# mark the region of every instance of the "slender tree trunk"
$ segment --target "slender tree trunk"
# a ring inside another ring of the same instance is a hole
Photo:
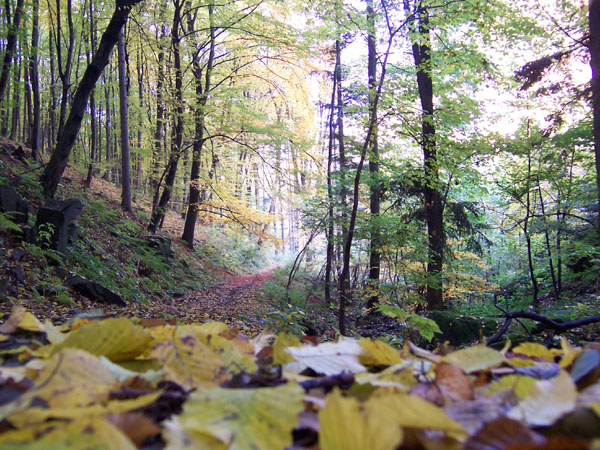
[[[370,209],[371,217],[370,224],[371,230],[369,272],[369,281],[370,287],[373,291],[368,300],[368,307],[373,308],[378,302],[379,281],[380,277],[381,254],[379,249],[380,233],[379,225],[380,203],[379,158],[377,123],[377,114],[375,100],[377,85],[377,65],[376,42],[375,15],[373,7],[373,0],[367,0],[368,55],[368,77],[369,99],[369,113],[374,119],[373,131],[371,135],[371,140],[369,147],[370,197]]]
[[[159,177],[160,179],[160,171],[159,169],[163,146],[164,134],[164,124],[165,106],[163,100],[164,78],[164,71],[163,67],[164,57],[164,48],[162,42],[166,33],[166,28],[163,24],[160,34],[158,57],[158,73],[156,85],[156,127],[154,135],[154,144],[152,153],[151,168],[151,186],[154,193],[152,211],[154,211],[158,203],[160,188]]]
[[[193,151],[189,189],[189,199],[187,213],[182,238],[187,244],[188,248],[193,248],[194,237],[201,191],[199,186],[200,178],[200,172],[201,154],[205,139],[204,136],[204,131],[206,112],[205,108],[207,103],[211,86],[211,80],[215,51],[214,5],[212,3],[208,5],[209,25],[209,53],[204,72],[204,86],[202,86],[202,79],[203,71],[196,56],[194,63],[196,99],[197,103],[195,113],[195,138],[193,147]]]
[[[68,118],[63,131],[48,163],[41,177],[40,181],[46,195],[50,197],[54,196],[60,180],[69,160],[70,154],[80,129],[89,97],[97,81],[108,62],[112,50],[118,39],[119,31],[125,23],[133,6],[142,0],[117,0],[114,13],[102,37],[97,50],[91,62],[88,66],[76,91]]]
[[[181,11],[183,7],[183,0],[175,0],[174,4],[175,8],[172,30],[171,42],[173,51],[175,75],[175,92],[177,108],[175,114],[175,127],[168,166],[168,170],[162,194],[158,203],[152,214],[148,229],[152,233],[156,233],[158,227],[164,220],[168,203],[170,199],[174,184],[176,175],[178,162],[181,155],[183,139],[184,125],[183,77],[181,65],[179,28],[181,24]]]
[[[6,39],[6,46],[0,71],[0,105],[3,100],[5,95],[11,68],[12,59],[14,55],[17,43],[17,33],[23,11],[24,0],[17,0],[17,2],[14,13],[12,18],[12,22],[8,28]],[[8,19],[10,16],[8,6],[6,12]],[[4,108],[6,112],[6,106]]]
[[[20,120],[21,100],[21,76],[22,62],[20,58],[16,57],[14,63],[14,67],[13,88],[10,132],[9,137],[10,140],[18,140]],[[7,133],[1,133],[4,135]]]
[[[545,211],[545,207],[542,192],[539,177],[537,181],[538,187],[538,193],[540,200],[540,206],[545,229],[544,230],[546,247],[548,258],[549,269],[550,271],[555,299],[558,300],[560,295],[554,265],[551,247],[550,243],[550,239],[547,220]]]
[[[132,213],[131,194],[129,133],[128,120],[127,88],[125,64],[125,48],[123,28],[120,29],[118,37],[118,55],[119,87],[120,119],[121,143],[121,182],[122,186],[121,199],[121,206],[124,211]]]
[[[594,147],[598,201],[597,204],[598,213],[597,224],[597,248],[600,249],[600,0],[590,0],[589,7],[589,41],[590,63],[592,71],[591,89],[592,93],[593,123]],[[596,262],[597,282],[597,294],[600,293],[600,262]],[[600,261],[597,254],[596,260]]]
[[[29,67],[33,98],[33,116],[31,132],[31,142],[32,156],[35,161],[40,160],[39,155],[41,151],[40,137],[41,123],[41,106],[39,81],[38,60],[39,34],[39,0],[33,0],[32,21],[31,53]]]
[[[526,202],[526,215],[524,221],[523,230],[527,245],[528,265],[532,287],[533,305],[537,307],[539,299],[538,297],[539,289],[537,280],[535,276],[534,269],[531,239],[529,232],[529,221],[531,214],[530,182],[531,170],[531,153],[528,154],[528,162]]]
[[[67,0],[67,19],[69,31],[69,37],[66,57],[63,70],[62,53],[62,35],[60,17],[60,0],[56,0],[57,16],[56,48],[58,61],[58,70],[62,85],[62,90],[60,106],[58,132],[59,136],[62,132],[66,118],[68,103],[68,95],[71,84],[70,82],[73,56],[73,52],[75,40],[74,33],[74,28],[72,16],[72,0]]]
[[[90,106],[89,110],[90,118],[90,131],[91,135],[90,140],[90,160],[88,166],[87,175],[84,184],[85,188],[89,189],[93,180],[94,164],[96,158],[98,138],[97,133],[96,116],[95,89],[91,91],[90,102]],[[94,16],[94,4],[93,0],[89,0],[89,11],[88,9],[90,29],[89,30],[89,34],[90,52],[87,53],[87,63],[90,64],[90,55],[95,51],[96,43],[95,14]]]
[[[424,172],[425,178],[424,189],[425,211],[428,236],[428,253],[426,299],[428,310],[439,310],[444,309],[442,272],[443,268],[444,248],[443,207],[439,187],[439,180],[436,137],[434,122],[432,67],[430,40],[429,16],[427,8],[419,4],[414,13],[416,24],[415,28],[416,36],[413,40],[412,51],[417,72],[417,83],[422,109],[422,138],[421,145],[424,157]],[[408,0],[404,0],[406,12],[410,15]]]
[[[336,62],[334,70],[333,83],[328,122],[327,121],[329,134],[328,141],[327,180],[328,210],[327,244],[326,251],[325,280],[325,299],[328,304],[331,302],[331,276],[334,252],[334,204],[332,180],[333,147],[334,139],[334,113],[337,85],[337,77],[336,77],[338,61],[336,57]]]
[[[339,191],[341,210],[341,232],[342,242],[346,242],[348,234],[347,216],[348,202],[348,197],[347,176],[348,166],[346,158],[344,128],[344,102],[343,97],[341,51],[341,42],[338,38],[335,43],[336,57],[336,69],[335,76],[337,88],[337,137],[340,177],[340,187]],[[345,291],[349,292],[349,278],[345,278],[338,281],[345,284]],[[346,261],[346,246],[342,246],[342,261]],[[349,254],[347,259],[349,260]]]

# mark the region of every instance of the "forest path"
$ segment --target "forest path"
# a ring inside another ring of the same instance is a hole
[[[222,321],[248,335],[258,334],[265,326],[265,314],[272,309],[261,290],[264,283],[273,275],[275,268],[270,268],[254,274],[233,275],[226,273],[222,274],[225,281],[208,286],[198,291],[189,292],[183,295],[172,293],[149,304],[144,304],[131,301],[124,307],[95,303],[79,295],[73,305],[47,301],[23,300],[20,302],[40,320],[49,319],[55,323],[61,323],[78,314],[83,314],[102,317],[119,316],[135,317],[161,323],[195,323],[211,321]],[[11,302],[0,302],[0,313],[9,314],[12,307]]]

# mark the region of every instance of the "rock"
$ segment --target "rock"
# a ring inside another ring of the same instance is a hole
[[[435,335],[436,340],[441,343],[448,341],[451,346],[457,346],[477,342],[480,338],[482,332],[485,337],[494,334],[498,324],[495,320],[485,320],[473,317],[460,315],[446,311],[431,311],[427,313],[427,317],[435,321],[443,333]]]
[[[13,276],[17,282],[21,284],[25,284],[25,274],[21,265],[22,264],[18,264],[14,269],[13,272]]]
[[[20,248],[15,248],[12,253],[11,255],[12,259],[16,261],[20,261],[25,255],[26,253],[24,249]]]
[[[29,206],[20,196],[12,186],[6,185],[0,185],[0,211],[6,213],[13,213],[11,220],[19,224],[27,224],[29,213]]]
[[[76,292],[91,300],[99,303],[110,304],[120,306],[127,306],[127,304],[120,295],[113,292],[100,284],[86,279],[80,276],[74,275],[69,277],[65,280],[65,284],[70,287]]]
[[[27,243],[32,244],[36,242],[36,240],[37,236],[35,227],[33,227],[29,225],[25,225],[21,227],[23,234],[23,241]]]
[[[69,233],[69,228],[82,211],[84,205],[77,199],[70,199],[64,201],[52,200],[38,210],[36,226],[38,237],[44,236],[43,233],[47,233],[48,242],[43,243],[48,247],[65,255],[70,234],[72,236],[74,232]]]
[[[169,290],[168,289],[167,294],[174,298],[179,298],[184,297],[185,293],[179,291],[175,291]]]
[[[174,252],[171,248],[171,239],[167,237],[156,235],[152,235],[147,237],[147,241],[148,245],[152,248],[158,249],[158,250],[162,257],[166,259],[170,259],[174,257]]]

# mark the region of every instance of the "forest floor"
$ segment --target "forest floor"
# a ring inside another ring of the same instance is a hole
[[[251,336],[259,333],[265,325],[264,316],[271,309],[261,290],[265,281],[271,277],[275,269],[271,268],[254,274],[234,275],[222,272],[224,281],[204,288],[181,295],[180,293],[156,299],[149,304],[131,302],[125,307],[113,305],[101,305],[80,297],[74,300],[75,304],[70,305],[49,301],[41,302],[34,299],[21,299],[20,304],[41,320],[49,319],[54,323],[61,323],[76,315],[97,315],[101,317],[122,316],[139,318],[148,323],[154,321],[172,323],[190,323],[212,321],[221,321]],[[7,317],[13,306],[11,302],[0,302],[0,314]]]
[[[258,334],[264,327],[266,314],[275,310],[262,291],[263,284],[273,275],[275,267],[266,267],[256,273],[232,273],[241,269],[234,264],[211,258],[224,249],[202,249],[203,227],[197,227],[197,252],[190,250],[180,239],[183,228],[183,218],[176,210],[168,209],[160,235],[170,237],[175,257],[169,261],[161,261],[167,266],[152,267],[135,245],[127,244],[127,239],[138,239],[146,234],[145,227],[151,208],[150,200],[140,195],[134,203],[134,216],[126,216],[119,207],[121,191],[113,183],[95,176],[90,189],[84,195],[81,188],[85,174],[69,167],[61,184],[60,197],[86,198],[85,203],[95,202],[105,218],[96,217],[88,212],[89,206],[84,207],[84,214],[78,219],[80,238],[85,244],[85,252],[92,257],[96,254],[100,265],[88,273],[81,273],[69,259],[63,267],[92,279],[95,273],[107,272],[111,266],[119,268],[116,274],[123,279],[136,279],[132,289],[124,285],[116,286],[116,291],[128,302],[127,307],[96,303],[70,290],[66,291],[70,301],[58,301],[54,295],[37,295],[34,291],[42,283],[49,285],[56,272],[52,264],[48,265],[23,249],[20,236],[0,231],[0,283],[5,295],[0,294],[0,317],[6,317],[18,302],[42,321],[49,319],[55,324],[65,322],[76,315],[137,317],[143,320],[157,320],[172,323],[188,323],[212,321],[222,321],[248,335]],[[19,174],[28,173],[27,169],[15,155],[19,144],[0,138],[0,165],[5,169],[9,184],[19,188],[33,211],[44,202],[28,188],[20,185],[22,178]],[[153,275],[167,268],[174,268],[173,285],[156,288],[162,282]],[[139,291],[147,301],[135,301],[135,290]],[[147,279],[141,273],[145,262],[149,266]],[[130,270],[132,258],[137,261],[135,270]],[[86,222],[82,217],[87,214],[90,219]],[[34,179],[38,174],[29,172]]]

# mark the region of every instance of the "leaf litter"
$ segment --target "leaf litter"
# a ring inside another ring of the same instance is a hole
[[[558,350],[531,343],[499,351],[480,345],[450,352],[426,351],[409,342],[400,350],[377,340],[341,338],[336,342],[315,344],[284,333],[277,336],[264,332],[251,340],[222,321],[183,325],[125,317],[75,321],[61,326],[41,321],[22,307],[15,307],[10,317],[0,327],[3,363],[0,367],[0,448],[213,449],[321,449],[325,450],[372,449],[571,449],[600,448],[600,345],[577,348],[564,341]]]

